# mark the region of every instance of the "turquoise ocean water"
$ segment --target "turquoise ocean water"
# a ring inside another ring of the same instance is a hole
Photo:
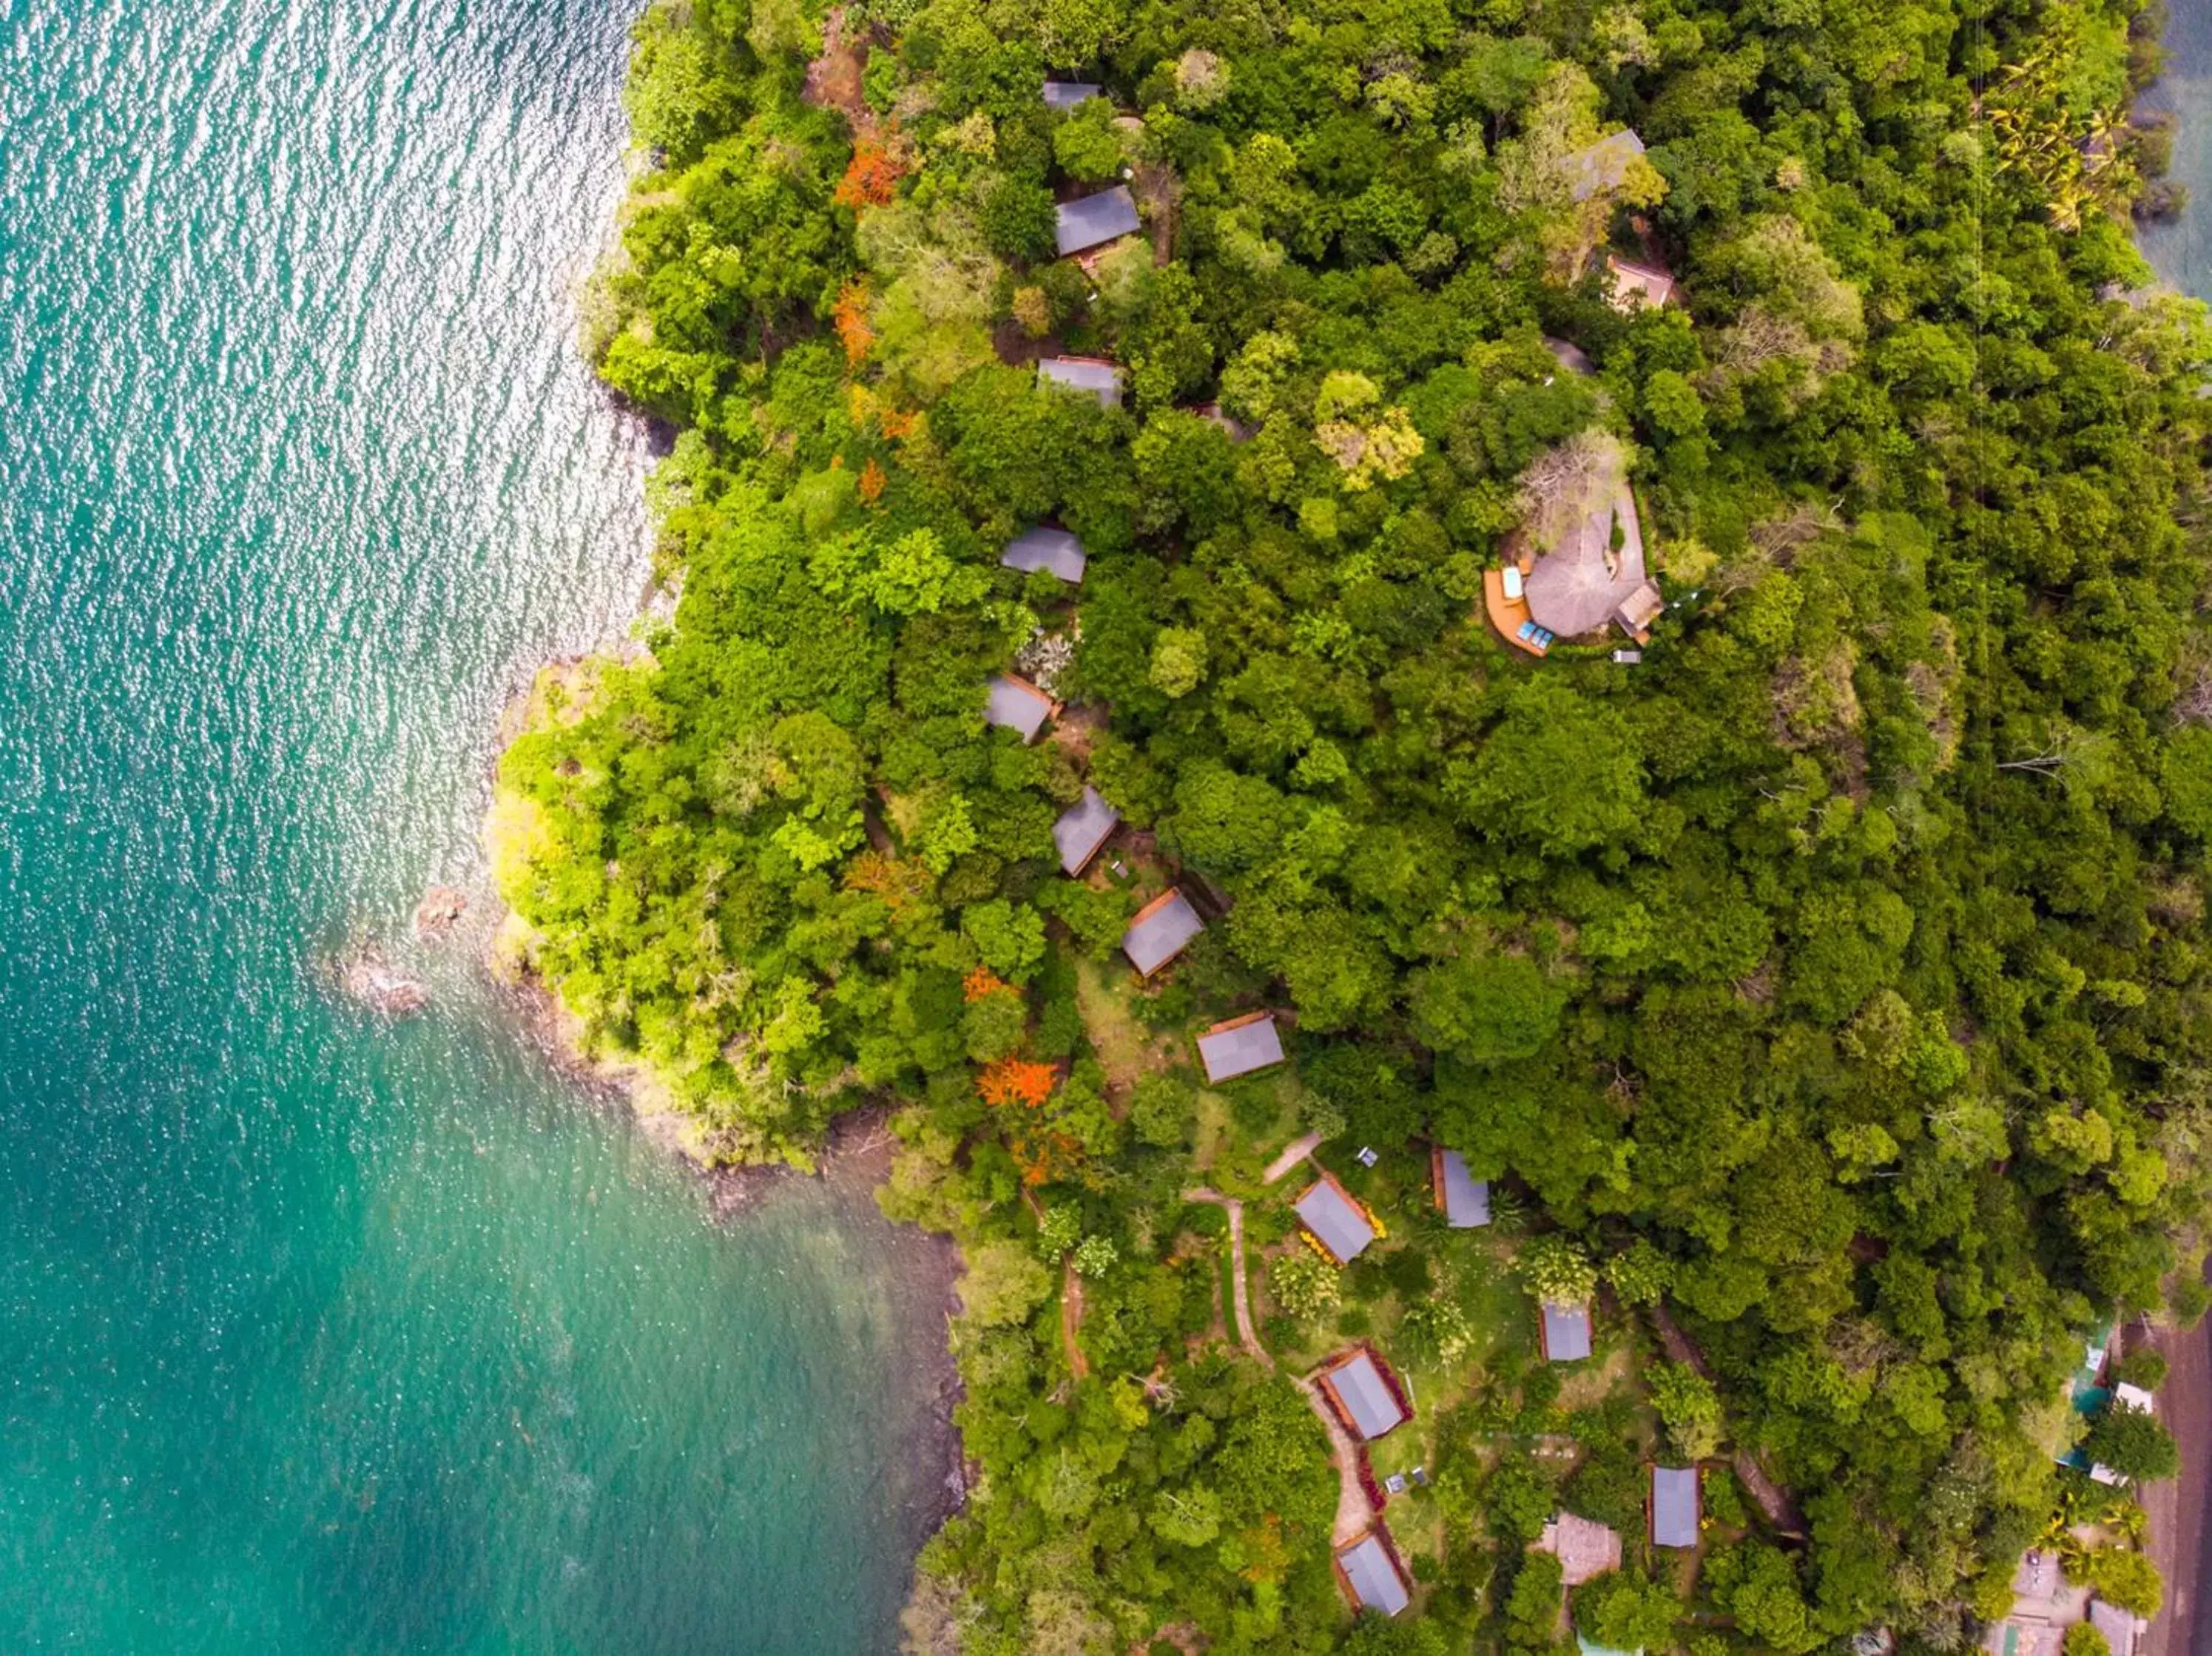
[[[940,1269],[915,1239],[882,1224],[858,1185],[787,1183],[720,1224],[704,1190],[611,1108],[555,1075],[468,960],[474,937],[422,955],[438,1000],[421,1020],[382,1028],[331,998],[317,967],[349,935],[396,936],[426,880],[481,886],[475,840],[499,710],[536,661],[621,634],[644,577],[643,437],[596,395],[571,346],[573,297],[621,193],[626,0],[0,0],[0,1649],[88,1652],[855,1653],[884,1649],[939,1474],[917,1453],[944,1369]]]

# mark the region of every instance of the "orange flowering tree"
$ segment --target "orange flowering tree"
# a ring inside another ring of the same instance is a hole
[[[887,205],[895,198],[897,183],[905,171],[880,140],[865,136],[857,142],[845,173],[833,193],[834,201],[855,210]]]
[[[927,890],[932,878],[921,866],[869,849],[854,857],[844,872],[843,883],[847,889],[879,896],[895,915]]]
[[[986,1065],[978,1077],[978,1094],[986,1103],[995,1108],[1017,1104],[1032,1110],[1041,1107],[1049,1098],[1058,1081],[1058,1066],[1011,1056]]]
[[[1062,1182],[1073,1177],[1083,1166],[1084,1156],[1080,1142],[1068,1133],[1048,1128],[1032,1131],[1018,1129],[1006,1134],[1007,1147],[1025,1186],[1032,1187]]]
[[[865,282],[855,279],[843,285],[831,310],[834,329],[846,355],[848,367],[856,367],[865,359],[877,337],[868,323],[869,293]]]
[[[1012,987],[986,967],[978,967],[967,974],[963,982],[963,999],[972,1004],[995,993],[1012,991]]]

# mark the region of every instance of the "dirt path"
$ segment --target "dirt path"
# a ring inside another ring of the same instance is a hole
[[[1266,1367],[1273,1368],[1273,1359],[1258,1338],[1251,1315],[1246,1275],[1242,1202],[1204,1187],[1184,1192],[1184,1200],[1220,1205],[1226,1210],[1229,1221],[1232,1266],[1231,1281],[1234,1315],[1242,1344],[1246,1352]]]
[[[1333,1531],[1334,1544],[1341,1548],[1373,1527],[1376,1516],[1358,1476],[1358,1450],[1351,1435],[1309,1380],[1294,1376],[1293,1381],[1304,1394],[1330,1438],[1333,1462],[1340,1478],[1340,1496]]]
[[[1089,1371],[1087,1360],[1080,1348],[1078,1337],[1084,1313],[1084,1298],[1081,1278],[1070,1262],[1064,1264],[1060,1318],[1064,1351],[1072,1375],[1079,1382],[1087,1378]]]
[[[2190,1656],[2198,1635],[2199,1589],[2204,1565],[2206,1501],[2212,1497],[2212,1319],[2191,1330],[2160,1329],[2152,1342],[2169,1362],[2168,1375],[2159,1393],[2159,1411],[2175,1436],[2182,1459],[2178,1478],[2143,1486],[2137,1493],[2148,1515],[2148,1550],[2166,1583],[2163,1606],[2136,1648],[2142,1656]]]
[[[842,5],[833,7],[824,21],[823,53],[807,66],[801,100],[819,107],[834,109],[843,114],[856,138],[873,136],[877,124],[875,114],[866,101],[863,88],[868,45],[864,37],[857,40],[846,39],[846,9]]]
[[[1133,191],[1145,210],[1145,218],[1149,221],[1156,266],[1164,267],[1171,262],[1183,186],[1170,166],[1158,162],[1139,165],[1132,181]],[[1133,124],[1141,131],[1141,122]]]
[[[1731,1463],[1736,1477],[1774,1528],[1784,1536],[1802,1540],[1806,1535],[1806,1522],[1788,1492],[1777,1483],[1747,1450],[1739,1447],[1733,1452]],[[1711,1373],[1701,1353],[1675,1324],[1662,1304],[1650,1307],[1651,1319],[1663,1347],[1674,1361],[1687,1364],[1710,1380]]]
[[[1308,1132],[1293,1141],[1268,1164],[1263,1174],[1264,1182],[1272,1184],[1281,1179],[1310,1156],[1322,1141],[1319,1132]]]
[[[1334,1545],[1343,1546],[1372,1529],[1376,1516],[1360,1478],[1358,1445],[1309,1380],[1291,1377],[1327,1431],[1331,1443],[1331,1459],[1339,1477],[1340,1492],[1333,1532]],[[1243,1202],[1204,1187],[1184,1192],[1184,1200],[1223,1205],[1228,1215],[1231,1236],[1234,1310],[1243,1350],[1270,1368],[1273,1360],[1259,1341],[1252,1321],[1247,1285],[1243,1221]]]

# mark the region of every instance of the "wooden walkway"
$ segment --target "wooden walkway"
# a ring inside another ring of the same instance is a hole
[[[1520,626],[1532,619],[1526,600],[1506,597],[1504,585],[1504,572],[1498,568],[1485,569],[1483,578],[1486,611],[1492,628],[1506,644],[1540,658],[1547,653],[1544,647],[1516,635]]]

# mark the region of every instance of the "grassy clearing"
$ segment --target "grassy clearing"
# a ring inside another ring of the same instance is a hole
[[[1212,1145],[1212,1176],[1217,1189],[1256,1204],[1282,1194],[1265,1183],[1264,1169],[1278,1151],[1302,1130],[1303,1089],[1287,1067],[1232,1082],[1218,1091],[1201,1095],[1203,1099],[1219,1100],[1219,1135]],[[1303,1188],[1304,1182],[1294,1174],[1283,1186]]]
[[[1178,1044],[1174,1037],[1151,1033],[1137,1020],[1133,1010],[1133,997],[1139,992],[1132,973],[1087,958],[1078,962],[1076,981],[1078,1005],[1091,1045],[1107,1076],[1109,1101],[1119,1106],[1144,1076],[1164,1071],[1178,1060]]]

